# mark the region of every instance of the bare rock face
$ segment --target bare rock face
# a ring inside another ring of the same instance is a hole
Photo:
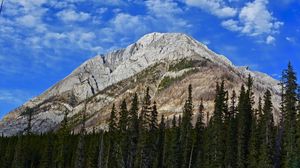
[[[253,72],[243,67],[235,67],[226,57],[214,53],[205,46],[187,35],[178,33],[152,33],[146,35],[135,43],[130,45],[126,48],[109,53],[105,55],[99,55],[85,62],[64,79],[39,96],[34,98],[17,109],[7,114],[0,123],[0,133],[9,136],[22,132],[26,126],[26,117],[20,114],[27,107],[34,108],[33,132],[45,132],[57,129],[63,118],[65,111],[69,112],[68,118],[76,131],[78,123],[78,117],[80,112],[86,108],[89,118],[86,122],[88,129],[98,129],[106,127],[106,120],[109,115],[109,111],[113,102],[117,104],[124,99],[129,103],[133,93],[136,92],[141,96],[146,86],[150,87],[153,100],[157,101],[159,113],[167,116],[178,115],[181,113],[183,103],[186,97],[186,91],[188,84],[192,84],[194,88],[195,113],[197,108],[197,104],[200,99],[204,98],[207,112],[213,111],[213,102],[215,85],[216,81],[225,80],[227,89],[238,91],[240,87],[245,81],[249,73],[254,79],[254,92],[257,99],[267,89],[272,91],[274,104],[279,104],[280,101],[279,96],[280,90],[277,81],[265,74],[258,72]],[[275,119],[278,117],[278,107],[275,107],[274,113]]]

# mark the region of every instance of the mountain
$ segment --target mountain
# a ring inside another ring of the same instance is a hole
[[[28,107],[34,108],[33,127],[33,132],[44,132],[57,129],[64,116],[65,111],[69,111],[68,117],[71,125],[75,131],[78,129],[79,121],[79,114],[82,110],[86,109],[88,117],[86,124],[88,130],[106,128],[108,116],[113,102],[118,106],[121,100],[126,99],[128,103],[135,92],[137,92],[141,99],[146,86],[149,86],[152,97],[157,103],[159,113],[169,117],[176,115],[180,115],[184,101],[187,96],[187,86],[192,83],[195,108],[196,113],[197,105],[202,97],[205,101],[205,110],[212,113],[215,87],[217,81],[226,80],[226,89],[238,91],[240,87],[246,80],[249,74],[254,78],[254,95],[258,98],[267,89],[272,91],[274,104],[279,104],[280,100],[280,89],[278,85],[278,81],[263,73],[251,71],[246,67],[235,67],[225,56],[219,55],[210,50],[204,45],[192,38],[184,34],[178,33],[152,33],[144,36],[136,42],[123,49],[118,50],[104,55],[97,56],[85,62],[64,79],[56,84],[39,96],[34,98],[20,107],[6,115],[0,123],[0,131],[5,135],[13,135],[23,131],[27,123],[26,117],[20,114]],[[276,105],[274,114],[276,120],[278,117],[279,109]]]

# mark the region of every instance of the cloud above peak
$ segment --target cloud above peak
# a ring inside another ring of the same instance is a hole
[[[238,13],[238,10],[235,8],[234,8],[227,6],[223,0],[185,0],[185,3],[190,6],[197,7],[203,10],[207,11],[212,14],[220,18],[224,18],[233,17]]]
[[[229,19],[222,22],[222,26],[227,29],[232,31],[236,31],[246,35],[252,36],[256,36],[266,34],[268,35],[278,33],[280,28],[284,23],[277,20],[267,8],[268,0],[255,0],[255,1],[247,3],[241,10],[238,15],[238,19]]]

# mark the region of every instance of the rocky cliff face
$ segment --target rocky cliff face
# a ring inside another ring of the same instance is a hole
[[[181,113],[182,105],[186,96],[186,87],[191,83],[194,88],[195,113],[199,99],[204,98],[207,111],[212,111],[215,83],[216,81],[225,80],[227,89],[237,91],[242,83],[244,83],[249,73],[254,79],[254,90],[256,97],[260,96],[266,89],[270,89],[274,96],[273,98],[274,104],[278,104],[280,91],[277,81],[265,74],[257,72],[253,72],[243,67],[235,67],[226,57],[216,54],[210,50],[204,45],[184,34],[176,33],[152,33],[146,35],[135,43],[130,45],[126,48],[92,58],[73,71],[70,75],[39,96],[26,103],[22,106],[6,115],[0,123],[0,133],[2,132],[6,135],[12,135],[23,131],[26,126],[26,117],[20,114],[27,107],[34,108],[33,130],[36,132],[44,132],[58,128],[63,118],[65,111],[69,112],[68,117],[72,126],[76,130],[78,123],[78,115],[86,106],[88,117],[86,123],[89,129],[95,128],[97,129],[106,127],[106,122],[112,102],[114,102],[118,105],[121,100],[125,99],[129,102],[131,97],[134,92],[138,92],[141,97],[146,86],[150,86],[153,99],[157,102],[159,109],[159,113],[167,116],[178,115]],[[277,106],[274,113],[276,118],[278,115]]]

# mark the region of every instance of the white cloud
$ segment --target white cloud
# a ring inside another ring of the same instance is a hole
[[[14,104],[18,105],[26,101],[31,97],[33,96],[32,94],[22,90],[2,90],[4,89],[0,90],[0,101],[2,101],[6,103]]]
[[[77,12],[73,10],[69,9],[65,10],[64,10],[57,13],[57,16],[62,20],[66,22],[68,22],[79,21],[79,22],[88,20],[90,18],[90,14],[82,12]]]
[[[178,7],[177,3],[174,2],[170,0],[147,0],[146,3],[147,8],[149,9],[151,13],[158,17],[170,17],[172,15],[183,13],[183,11],[182,9]]]
[[[286,37],[286,40],[291,43],[296,43],[296,39],[293,37]]]
[[[172,0],[146,0],[146,5],[148,9],[148,14],[152,19],[153,24],[157,27],[159,27],[156,25],[169,25],[165,27],[169,31],[181,31],[187,28],[191,27],[191,25],[185,20],[180,17],[180,15],[184,13],[184,10],[178,6],[178,4]]]
[[[232,19],[228,19],[230,20],[222,21],[221,25],[222,23],[222,26],[229,30],[234,31],[241,31],[242,29],[243,28],[238,26],[238,21]]]
[[[271,35],[267,36],[266,40],[266,44],[275,44],[273,43],[277,40],[272,36]]]
[[[269,12],[267,8],[268,0],[256,0],[254,1],[246,4],[246,6],[242,8],[239,14],[239,19],[237,20],[230,19],[222,22],[222,25],[226,28],[232,31],[237,31],[247,35],[254,36],[256,36],[264,34],[271,34],[278,33],[279,29],[283,24],[284,23],[277,20],[277,19],[273,17],[271,12]]]
[[[135,32],[135,34],[141,34],[147,31],[148,30],[147,26],[147,22],[145,21],[146,17],[140,16],[135,16],[125,13],[120,13],[116,15],[116,17],[111,20],[112,26],[114,27],[112,27],[117,33],[126,34],[134,34],[131,32]]]
[[[187,5],[197,7],[203,10],[207,11],[216,16],[220,18],[226,18],[235,16],[237,13],[238,12],[237,9],[227,6],[223,0],[184,0]]]

